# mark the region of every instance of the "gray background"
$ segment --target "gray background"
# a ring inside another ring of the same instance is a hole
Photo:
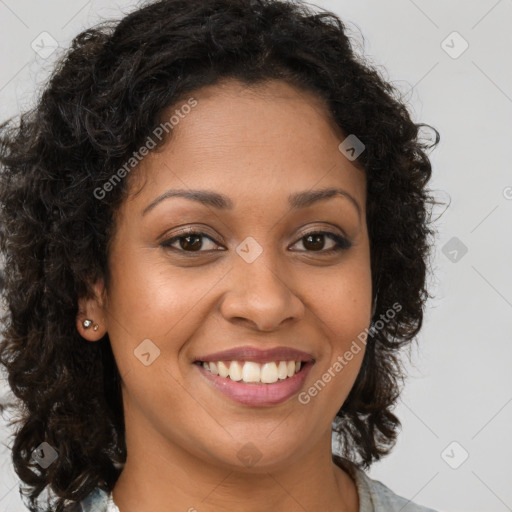
[[[407,96],[413,120],[434,125],[441,132],[441,143],[431,156],[435,175],[430,185],[440,200],[452,203],[437,223],[439,233],[431,285],[433,295],[418,342],[407,365],[410,376],[396,412],[404,425],[394,452],[372,467],[369,473],[399,494],[440,511],[480,511],[497,512],[512,510],[512,221],[512,35],[512,0],[433,1],[419,0],[358,1],[324,0],[315,4],[335,11],[345,21],[357,47]],[[0,120],[15,114],[33,104],[35,88],[43,84],[55,60],[78,32],[104,18],[118,18],[136,6],[136,2],[0,0]],[[0,512],[24,511],[17,490],[17,482],[7,448],[0,448]],[[51,56],[51,40],[40,33],[48,32],[60,46]],[[0,441],[8,442],[8,433],[2,422]],[[45,49],[35,45],[45,37]],[[6,395],[5,383],[0,389]]]

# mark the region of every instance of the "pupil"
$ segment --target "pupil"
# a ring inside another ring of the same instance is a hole
[[[322,249],[324,245],[323,240],[323,235],[321,234],[314,234],[310,235],[306,235],[306,243],[305,245],[308,249],[307,245],[311,242],[308,241],[312,240],[316,240],[316,243],[320,241],[319,245],[319,247],[314,245],[316,244],[313,242],[313,249]]]
[[[198,235],[189,235],[191,236],[186,236],[181,239],[182,240],[181,247],[186,250],[195,250],[200,248],[202,244],[201,241],[201,237]],[[190,239],[195,239],[197,243],[190,243]],[[182,243],[184,239],[185,243]]]
[[[181,238],[181,247],[185,250],[190,250],[194,251],[200,249],[202,244],[200,235],[189,235]],[[319,250],[323,249],[324,245],[323,234],[312,234],[305,237],[306,241],[305,246],[308,248],[315,250]],[[195,242],[191,242],[191,240],[195,240]]]

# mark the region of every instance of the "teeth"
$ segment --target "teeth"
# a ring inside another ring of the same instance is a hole
[[[252,362],[246,362],[243,366],[242,377],[243,381],[248,383],[253,382],[260,382],[261,369],[259,364]]]
[[[214,374],[214,375],[218,375],[219,373],[217,366],[215,362],[210,362],[209,364],[209,368],[210,372]]]
[[[218,372],[220,376],[225,378],[229,376],[229,368],[224,364],[225,363],[221,361],[217,363],[218,371]]]
[[[283,361],[269,362],[262,364],[250,361],[241,362],[237,361],[223,362],[224,361],[212,362],[203,362],[202,366],[213,374],[236,381],[242,381],[248,383],[261,383],[270,384],[291,377],[300,370],[301,365],[301,361],[291,361]]]
[[[261,377],[260,379],[262,383],[273,383],[278,380],[277,367],[275,362],[271,362],[263,364],[261,371]]]
[[[229,375],[231,379],[232,380],[236,381],[240,381],[242,378],[242,369],[240,365],[237,361],[232,361],[229,368]]]
[[[278,366],[277,369],[277,374],[279,379],[282,380],[286,379],[288,375],[287,369],[287,365],[286,361],[280,361]]]

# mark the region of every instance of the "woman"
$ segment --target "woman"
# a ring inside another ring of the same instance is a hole
[[[331,13],[316,13],[302,4],[273,0],[161,0],[140,8],[117,23],[106,23],[79,34],[55,71],[35,109],[23,115],[19,127],[4,123],[1,136],[1,247],[5,257],[5,299],[8,306],[0,355],[19,405],[19,422],[12,449],[15,471],[28,487],[29,510],[134,511],[171,511],[280,510],[369,511],[432,510],[409,502],[363,472],[392,449],[401,423],[393,413],[403,375],[399,355],[421,329],[430,244],[427,185],[432,169],[418,130],[391,85],[353,53],[342,22]],[[38,496],[46,489],[52,494],[45,508],[38,508]],[[341,453],[331,453],[332,432],[341,446]]]

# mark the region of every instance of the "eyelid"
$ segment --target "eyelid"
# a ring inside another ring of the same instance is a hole
[[[327,233],[344,238],[348,241],[349,237],[339,228],[333,225],[333,228],[337,229],[338,233],[333,229],[327,228],[324,226],[306,228],[300,230],[298,234],[298,238],[301,238],[310,234],[320,233]]]
[[[315,251],[295,251],[298,252],[324,254],[329,254],[333,252],[340,252],[349,249],[353,246],[353,242],[343,233],[336,232],[324,227],[319,227],[315,228],[305,228],[299,231],[294,240],[291,246],[295,245],[301,241],[306,236],[319,234],[327,237],[331,235],[331,240],[335,242],[336,246],[330,249]],[[188,251],[172,247],[172,244],[181,238],[190,235],[194,235],[209,239],[212,242],[217,245],[220,245],[213,236],[210,236],[207,232],[201,231],[202,228],[188,226],[176,232],[169,238],[162,240],[159,245],[165,248],[167,247],[172,250],[189,256],[205,253],[210,254],[219,251],[219,249],[215,249],[194,251]],[[227,250],[225,248],[220,250]]]
[[[315,254],[330,254],[334,252],[341,252],[349,249],[353,247],[353,242],[347,237],[343,234],[336,233],[332,231],[327,229],[317,228],[309,231],[301,232],[300,235],[292,245],[292,246],[297,244],[304,238],[311,235],[321,235],[328,238],[330,234],[331,241],[334,241],[336,245],[335,247],[327,250],[323,249],[319,251],[297,251],[302,252]]]
[[[159,245],[165,248],[173,249],[177,252],[191,255],[195,254],[208,253],[218,251],[219,249],[208,250],[194,251],[186,251],[181,249],[177,249],[171,246],[181,238],[191,235],[199,236],[203,238],[206,238],[218,246],[222,245],[213,237],[206,232],[201,229],[192,227],[187,227],[173,233],[169,238],[162,237],[164,238],[159,242]]]
[[[168,231],[160,237],[162,242],[168,242],[171,240],[189,235],[202,235],[210,239],[218,245],[219,245],[216,239],[217,235],[210,234],[207,227],[202,225],[191,225],[181,228],[177,228],[178,230],[173,232],[171,237],[167,238]],[[225,243],[224,241],[221,243]]]
[[[339,231],[339,232],[332,231],[324,226],[303,228],[298,233],[293,243],[297,243],[298,239],[313,233],[322,232],[330,233],[334,235],[342,237],[349,241],[349,238],[342,229],[335,225],[332,225],[333,228]],[[179,227],[177,232],[174,232],[172,238],[183,236],[190,234],[198,234],[205,235],[217,244],[215,238],[217,235],[210,234],[206,231],[200,231],[204,229],[208,230],[208,226],[201,225],[188,225],[180,229]],[[162,237],[163,241],[167,241],[170,239],[165,239],[165,233]],[[221,242],[225,244],[227,242],[223,241]]]

